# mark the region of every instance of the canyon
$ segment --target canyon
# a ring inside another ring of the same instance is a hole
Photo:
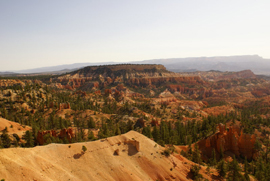
[[[90,177],[95,180],[121,180],[122,178],[130,180],[191,180],[196,177],[192,170],[197,163],[193,159],[197,143],[203,163],[199,165],[200,169],[199,173],[209,180],[216,180],[221,179],[216,168],[210,168],[211,174],[207,172],[206,166],[212,158],[212,154],[215,149],[217,161],[225,160],[226,164],[230,164],[234,155],[241,165],[245,157],[250,161],[257,161],[259,157],[267,148],[265,139],[270,135],[268,124],[270,117],[269,87],[270,82],[248,70],[237,72],[221,72],[217,71],[177,73],[168,71],[163,65],[143,65],[122,64],[118,65],[90,66],[61,75],[45,76],[35,78],[1,79],[0,84],[0,113],[2,124],[0,136],[0,144],[6,148],[1,150],[0,160],[3,164],[0,173],[7,179],[60,180],[66,179],[79,180],[86,180]],[[26,163],[22,155],[33,161]],[[17,176],[12,175],[11,170],[18,172]],[[259,143],[263,145],[260,149],[255,145]],[[192,150],[187,150],[187,145],[191,145]],[[21,162],[12,162],[13,157]],[[101,161],[100,156],[106,158]]]

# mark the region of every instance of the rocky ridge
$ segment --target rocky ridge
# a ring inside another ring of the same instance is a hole
[[[161,154],[162,148],[153,141],[134,131],[131,131],[126,134],[92,142],[78,143],[66,145],[64,144],[52,144],[45,146],[40,146],[33,148],[22,148],[0,149],[0,175],[7,180],[70,180],[108,180],[191,180],[189,173],[190,168],[194,163],[179,155],[176,156],[172,155],[168,157]],[[200,172],[206,178],[212,181],[211,176],[205,174],[205,169],[203,166]],[[88,150],[82,151],[83,144]]]
[[[94,66],[86,67],[77,71],[61,76],[57,78],[51,79],[51,83],[53,83],[56,87],[69,89],[84,88],[90,89],[93,88],[103,88],[111,84],[126,83],[127,85],[134,86],[145,87],[158,86],[162,84],[170,82],[175,83],[203,84],[203,81],[197,76],[183,76],[179,74],[168,71],[166,69],[163,65],[138,65],[128,64],[126,65],[118,65],[98,66]]]

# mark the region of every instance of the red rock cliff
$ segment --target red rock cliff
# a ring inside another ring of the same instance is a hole
[[[211,156],[212,150],[215,149],[217,153],[220,153],[222,149],[224,152],[229,151],[233,153],[237,156],[241,156],[246,157],[249,159],[255,158],[256,154],[256,152],[254,148],[254,145],[256,140],[256,136],[254,135],[246,134],[241,130],[239,126],[233,125],[235,126],[230,126],[228,131],[225,129],[225,125],[221,124],[219,124],[219,132],[203,140],[199,141],[199,146],[205,156],[206,155],[209,159]]]
[[[66,138],[70,143],[71,141],[71,140],[75,135],[72,128],[68,128],[67,130],[66,128],[61,130],[59,131],[61,132],[54,131],[56,130],[40,131],[38,132],[36,141],[38,145],[44,145],[46,142],[46,136],[48,133],[50,137],[54,137],[57,138],[57,137],[61,139],[65,139]]]

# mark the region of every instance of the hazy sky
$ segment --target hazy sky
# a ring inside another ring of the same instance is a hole
[[[263,0],[178,0],[102,0],[48,0],[44,1],[30,0],[1,0],[0,8],[0,71],[17,70],[56,65],[87,62],[102,62],[115,61],[119,62],[163,58],[175,58],[205,56],[251,55],[257,54],[265,58],[270,58],[270,0]]]

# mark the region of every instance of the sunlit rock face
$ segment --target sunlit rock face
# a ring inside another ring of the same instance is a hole
[[[255,157],[256,155],[256,151],[254,148],[256,137],[254,134],[246,134],[241,130],[239,126],[236,125],[230,126],[228,130],[226,130],[225,125],[221,124],[219,124],[219,132],[205,139],[200,141],[199,144],[200,148],[205,155],[210,158],[211,156],[212,150],[215,149],[217,153],[219,153],[229,151],[236,155],[237,156],[247,157],[247,159],[251,159]]]

